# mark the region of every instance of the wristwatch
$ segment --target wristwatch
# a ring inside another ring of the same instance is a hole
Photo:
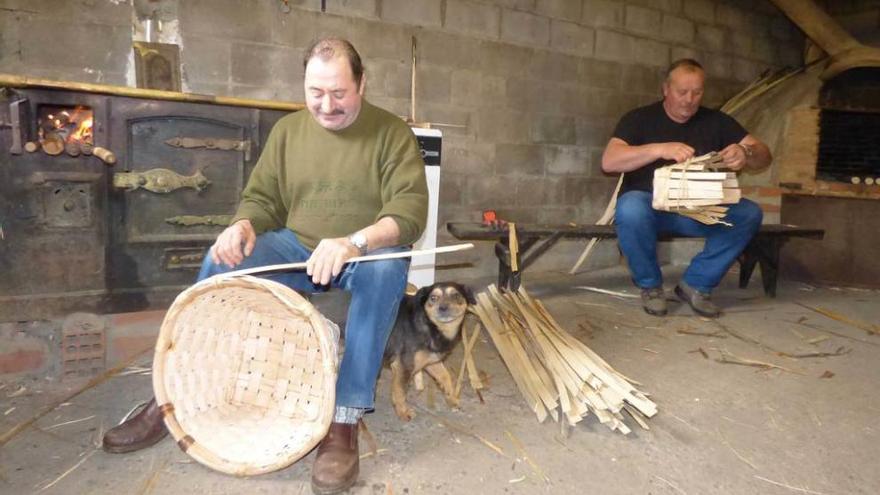
[[[751,146],[746,144],[736,143],[738,146],[742,148],[747,158],[751,157],[753,154],[753,150]]]
[[[366,255],[368,251],[368,244],[366,236],[361,232],[357,232],[348,236],[349,242],[359,250],[359,255],[362,256]]]

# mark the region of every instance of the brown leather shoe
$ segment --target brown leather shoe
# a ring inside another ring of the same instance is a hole
[[[136,451],[150,446],[156,443],[166,436],[168,432],[163,421],[163,417],[154,398],[136,415],[125,422],[107,431],[103,438],[103,449],[110,453],[126,453]]]
[[[318,495],[325,495],[338,493],[349,488],[356,482],[359,472],[358,424],[331,423],[331,425],[327,434],[319,446],[316,458],[313,465],[311,484],[313,492]]]

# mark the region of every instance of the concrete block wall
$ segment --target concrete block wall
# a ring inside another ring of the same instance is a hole
[[[481,209],[494,208],[507,220],[546,223],[593,222],[602,214],[617,179],[601,174],[600,154],[618,118],[629,109],[658,99],[664,68],[674,59],[688,55],[704,62],[709,74],[705,103],[717,106],[766,69],[799,64],[803,40],[796,28],[767,0],[327,0],[324,13],[318,0],[290,0],[288,14],[276,0],[190,0],[176,2],[185,89],[194,92],[279,100],[303,101],[301,50],[316,36],[333,34],[351,39],[362,54],[367,68],[367,98],[404,117],[410,112],[411,39],[417,38],[418,65],[416,120],[436,123],[444,132],[440,225],[448,221],[478,221]],[[121,84],[129,65],[131,6],[121,0],[1,0],[0,11],[0,71],[73,80]],[[457,267],[470,262],[472,267],[445,270],[440,279],[494,274],[495,264],[490,245],[470,252],[440,261]],[[583,243],[564,243],[541,263],[544,269],[566,269],[572,265]],[[618,263],[615,245],[607,242],[590,267]],[[77,55],[61,56],[46,33],[57,29]],[[441,226],[439,243],[453,242]]]

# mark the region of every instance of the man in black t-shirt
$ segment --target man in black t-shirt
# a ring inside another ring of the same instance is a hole
[[[625,173],[616,208],[615,221],[620,247],[628,262],[634,282],[641,290],[644,310],[650,314],[661,316],[667,312],[662,276],[657,260],[656,243],[659,234],[681,235],[707,238],[703,250],[693,258],[674,292],[701,315],[715,318],[721,311],[710,301],[710,294],[761,225],[762,212],[755,203],[745,199],[729,207],[726,218],[733,226],[704,224],[679,214],[654,210],[651,205],[654,169],[713,151],[719,152],[727,169],[737,171],[747,168],[759,169],[770,164],[772,157],[766,145],[751,135],[731,117],[721,112],[700,106],[703,93],[705,74],[699,63],[691,59],[683,59],[672,63],[662,87],[663,100],[631,111],[620,120],[603,154],[602,169],[608,173]]]

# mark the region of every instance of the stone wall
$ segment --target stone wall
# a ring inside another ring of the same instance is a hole
[[[301,51],[315,36],[334,34],[351,39],[366,60],[369,100],[400,115],[409,115],[412,38],[417,41],[418,67],[415,119],[435,123],[444,131],[440,221],[477,221],[483,208],[496,208],[502,218],[523,222],[593,222],[602,214],[617,179],[600,173],[600,154],[617,119],[628,109],[657,99],[664,68],[674,59],[686,56],[702,60],[709,74],[705,103],[715,107],[766,69],[799,64],[803,40],[799,31],[767,0],[326,0],[326,12],[320,12],[320,0],[290,0],[288,13],[277,0],[168,0],[180,42],[184,86],[188,91],[255,98],[303,101]],[[0,0],[0,72],[113,84],[129,82],[133,6],[122,0]],[[495,272],[491,246],[483,245],[478,250],[441,260],[455,266],[473,262],[471,269],[448,269],[440,279]],[[572,242],[558,247],[540,263],[543,269],[568,269],[583,244]],[[619,262],[614,243],[604,243],[589,267],[605,266]],[[452,242],[441,226],[440,242]]]

